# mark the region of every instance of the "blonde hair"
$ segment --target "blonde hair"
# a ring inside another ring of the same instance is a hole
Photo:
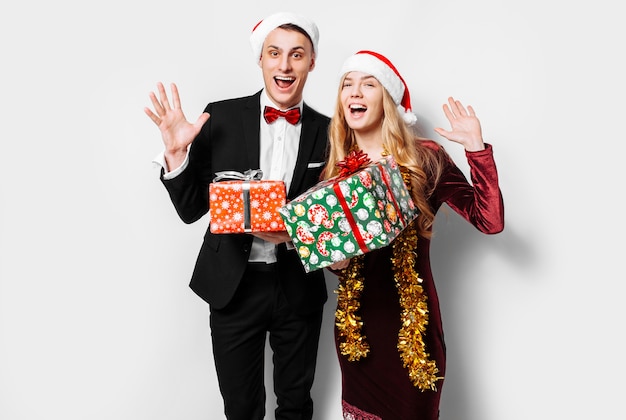
[[[401,168],[409,172],[412,197],[419,211],[417,222],[417,228],[420,236],[430,238],[432,233],[431,229],[435,215],[428,202],[441,175],[448,158],[442,146],[432,147],[433,143],[429,140],[418,136],[409,128],[400,115],[394,102],[387,90],[383,88],[383,103],[382,140],[384,149],[390,153]],[[323,176],[326,180],[337,175],[340,169],[335,165],[344,159],[352,150],[357,148],[356,138],[353,131],[346,122],[341,100],[341,93],[344,76],[340,84],[334,113],[329,126],[329,150],[327,163]],[[429,142],[430,146],[425,145],[425,141]]]

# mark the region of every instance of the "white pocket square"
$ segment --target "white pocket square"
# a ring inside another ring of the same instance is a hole
[[[325,165],[325,162],[310,162],[309,164],[308,162],[307,168],[311,169],[312,168],[317,168],[321,167]]]

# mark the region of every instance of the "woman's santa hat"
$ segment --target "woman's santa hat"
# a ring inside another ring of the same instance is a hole
[[[344,63],[340,73],[340,78],[350,71],[359,71],[374,76],[383,86],[389,93],[397,106],[400,113],[403,119],[408,125],[412,125],[417,121],[417,117],[412,111],[411,107],[409,90],[404,80],[396,68],[387,58],[380,54],[372,51],[362,50],[349,57]]]
[[[304,30],[310,36],[313,46],[313,50],[317,55],[319,36],[319,30],[315,23],[306,17],[292,13],[286,12],[281,12],[269,16],[258,23],[253,29],[250,38],[250,42],[254,55],[255,61],[260,58],[265,39],[270,32],[280,26],[286,24],[291,24],[296,25]]]

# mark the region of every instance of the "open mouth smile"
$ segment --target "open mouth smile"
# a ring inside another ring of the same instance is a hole
[[[349,104],[350,113],[353,115],[360,115],[364,114],[367,110],[367,106],[366,106],[362,104],[351,104],[350,106]]]
[[[278,87],[283,88],[287,88],[291,86],[295,81],[295,77],[277,76],[275,76],[274,79]]]

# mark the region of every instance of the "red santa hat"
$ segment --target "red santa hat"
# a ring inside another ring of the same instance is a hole
[[[349,57],[344,63],[340,73],[340,78],[350,71],[359,71],[373,76],[379,81],[392,97],[404,121],[411,126],[417,121],[417,117],[412,111],[410,100],[410,94],[407,85],[397,69],[387,58],[380,54],[372,51],[362,50]]]
[[[250,42],[254,55],[255,61],[260,58],[265,39],[270,32],[280,26],[286,24],[293,24],[303,29],[310,36],[313,46],[313,50],[317,55],[319,36],[319,30],[315,23],[306,17],[292,13],[286,12],[281,12],[269,16],[259,22],[253,29],[250,38]]]

